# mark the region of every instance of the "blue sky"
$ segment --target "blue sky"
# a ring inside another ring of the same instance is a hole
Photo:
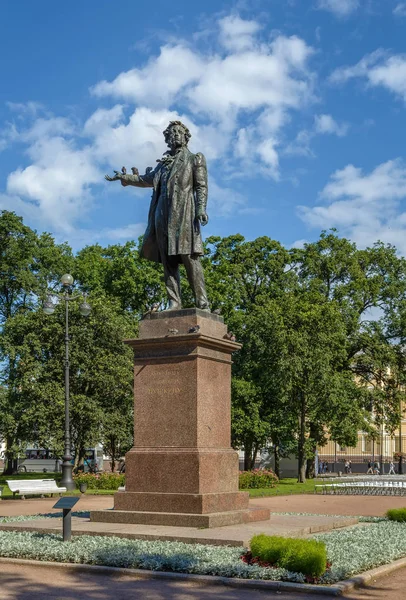
[[[208,161],[210,179],[208,209],[210,221],[203,234],[225,236],[239,232],[249,239],[265,234],[289,246],[316,239],[322,229],[335,228],[364,247],[379,239],[397,246],[401,254],[406,254],[406,171],[405,148],[406,56],[406,2],[391,0],[266,0],[185,2],[181,0],[148,2],[93,0],[69,2],[23,0],[3,3],[0,31],[0,209],[14,210],[33,228],[52,232],[58,241],[68,241],[76,250],[89,243],[121,243],[144,232],[151,192],[105,182],[103,176],[116,168],[137,166],[141,172],[154,164],[166,149],[162,132],[170,119],[181,118],[191,129],[190,150],[203,152]]]

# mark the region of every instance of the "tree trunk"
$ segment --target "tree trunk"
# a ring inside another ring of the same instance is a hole
[[[114,474],[115,471],[116,465],[116,446],[114,438],[111,438],[110,442],[111,454],[111,470]]]
[[[14,467],[13,461],[14,463],[13,458],[6,453],[5,454],[5,458],[4,463],[3,474],[6,475],[12,475],[13,473],[13,465]]]
[[[279,446],[278,444],[274,444],[274,460],[275,474],[278,478],[279,480],[280,476],[280,457]]]
[[[247,471],[252,470],[255,459],[255,455],[253,459],[254,448],[254,444],[250,441],[251,442],[246,442],[244,446],[244,470]]]
[[[309,434],[310,438],[313,443],[312,448],[312,456],[307,458],[306,473],[306,478],[310,479],[315,477],[315,460],[317,448],[317,445],[315,441],[317,439],[318,435],[317,429],[313,423],[310,424]]]
[[[11,475],[17,470],[18,466],[14,457],[13,453],[9,450],[13,445],[13,441],[10,437],[6,437],[6,446],[4,463],[3,472],[4,475]]]
[[[298,451],[298,483],[305,483],[306,479],[306,458],[305,454],[306,430],[306,413],[305,396],[303,392],[300,392],[300,407],[299,428]]]
[[[306,478],[311,479],[315,477],[315,466],[314,457],[310,457],[312,458],[307,458],[306,465]]]

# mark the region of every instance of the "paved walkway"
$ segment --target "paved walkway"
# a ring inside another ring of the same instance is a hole
[[[294,516],[272,515],[270,520],[244,524],[213,528],[206,528],[163,526],[92,522],[87,519],[72,517],[72,533],[79,535],[104,535],[126,537],[136,539],[155,539],[171,541],[184,541],[190,543],[197,541],[201,543],[243,546],[248,546],[251,538],[258,533],[296,537],[356,524],[357,520],[351,517],[343,518],[338,518],[331,516]],[[18,508],[25,509],[26,514],[35,514],[39,512],[59,512],[52,508],[56,501],[41,500],[10,501],[0,503],[0,512],[4,515],[22,514]],[[0,530],[26,530],[30,531],[60,533],[62,528],[61,519],[50,518],[25,522],[16,522],[8,524],[0,524]],[[112,507],[112,498],[104,496],[83,496],[73,510],[88,510]],[[267,506],[271,499],[262,499],[262,504]],[[252,506],[259,504],[256,500],[251,502]]]
[[[57,512],[52,510],[59,497],[39,499],[41,498],[21,500],[23,499],[7,500],[0,500],[0,517],[24,515],[31,515],[40,513]],[[113,508],[113,496],[101,495],[82,495],[79,500],[74,509],[79,511],[84,510],[98,510]]]
[[[299,537],[311,534],[356,524],[358,520],[350,517],[340,518],[329,516],[316,517],[312,516],[295,516],[271,515],[270,520],[262,521],[253,523],[203,529],[191,527],[184,527],[93,522],[83,518],[72,517],[72,533],[78,535],[91,535],[114,536],[136,539],[141,539],[175,541],[183,541],[187,543],[199,542],[205,544],[240,546],[248,547],[250,539],[255,535],[263,533],[270,535],[279,535],[287,537]],[[43,533],[60,533],[62,529],[62,519],[50,518],[38,520],[0,524],[0,530],[17,530],[33,531]]]
[[[312,594],[291,594],[287,593],[239,590],[223,586],[203,586],[199,584],[182,581],[142,580],[127,576],[114,576],[99,574],[82,573],[79,575],[64,568],[58,568],[38,566],[24,566],[2,563],[0,572],[1,592],[1,600],[171,600],[248,600],[265,600],[273,598],[280,600],[322,600],[323,596]],[[404,600],[406,584],[406,568],[379,580],[371,586],[345,596],[349,600]]]
[[[262,498],[255,498],[255,505],[269,508],[273,512],[306,512],[318,514],[377,516],[383,516],[389,508],[401,508],[406,507],[406,497],[386,496],[378,496],[324,495],[309,494],[307,495],[296,495]]]
[[[322,495],[308,494],[306,495],[294,495],[257,498],[253,499],[252,503],[259,506],[268,508],[273,512],[306,512],[318,514],[379,516],[384,515],[389,508],[397,508],[406,507],[406,497],[370,496],[356,496]],[[0,516],[24,515],[51,512],[57,498],[52,499],[0,500]],[[113,507],[113,496],[82,495],[74,510],[89,510],[108,509]]]

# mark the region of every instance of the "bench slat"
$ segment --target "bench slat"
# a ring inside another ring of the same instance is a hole
[[[55,480],[49,479],[43,480],[6,480],[7,484],[12,492],[20,495],[29,494],[59,493],[65,492],[68,490],[64,487],[58,487]]]

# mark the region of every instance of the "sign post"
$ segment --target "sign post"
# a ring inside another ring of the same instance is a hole
[[[63,509],[63,541],[65,542],[71,540],[71,512],[73,507],[79,500],[79,498],[73,497],[61,497],[53,507],[56,508]]]

